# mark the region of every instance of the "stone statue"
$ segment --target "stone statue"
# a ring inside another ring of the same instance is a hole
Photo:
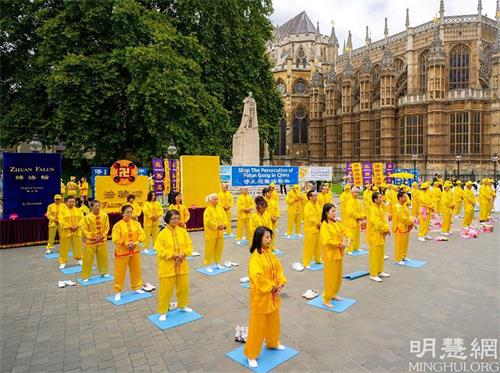
[[[260,165],[260,155],[257,111],[256,102],[251,91],[249,94],[243,101],[244,105],[243,110],[243,114],[239,128],[233,136],[233,146],[232,165]]]

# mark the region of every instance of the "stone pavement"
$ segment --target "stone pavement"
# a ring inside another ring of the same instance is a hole
[[[202,257],[191,260],[191,307],[202,315],[204,319],[165,331],[160,331],[145,318],[157,310],[157,290],[152,298],[117,307],[104,299],[112,292],[112,282],[88,287],[78,286],[59,289],[56,281],[67,278],[75,280],[78,275],[66,276],[59,272],[57,260],[44,260],[42,246],[0,250],[1,304],[0,308],[1,372],[121,371],[155,372],[242,372],[246,370],[227,358],[224,354],[241,345],[233,340],[235,325],[248,325],[249,291],[239,285],[239,278],[247,275],[248,249],[226,239],[223,258],[239,262],[240,266],[227,273],[213,277],[205,276],[193,270],[202,266]],[[409,258],[427,260],[427,265],[420,269],[395,267],[386,260],[386,271],[393,275],[382,283],[374,283],[366,277],[351,282],[344,281],[340,295],[359,300],[351,309],[339,314],[308,306],[301,295],[308,287],[322,291],[323,272],[296,272],[290,269],[293,262],[300,261],[303,240],[288,241],[279,233],[278,248],[286,252],[280,256],[288,281],[281,308],[281,342],[300,351],[299,355],[275,370],[283,372],[408,372],[409,361],[420,361],[410,351],[410,341],[434,337],[437,341],[437,362],[439,358],[441,342],[443,338],[463,338],[468,355],[473,338],[498,338],[500,321],[499,233],[498,228],[494,233],[481,235],[478,239],[466,240],[454,235],[449,242],[418,242],[412,232]],[[156,258],[142,255],[144,280],[157,285]],[[368,256],[344,258],[344,273],[368,268]],[[203,252],[203,232],[190,233],[197,251]],[[393,240],[389,238],[385,253],[393,254]],[[280,221],[281,230],[287,225],[285,215]],[[111,269],[112,248],[109,243]]]

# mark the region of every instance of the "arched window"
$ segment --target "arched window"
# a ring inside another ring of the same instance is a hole
[[[425,93],[427,89],[427,66],[428,50],[424,50],[419,56],[418,62],[419,76],[419,87],[420,93]]]
[[[286,155],[286,133],[287,127],[285,118],[282,118],[279,124],[278,133],[278,140],[275,149],[275,155],[279,156],[282,155]]]
[[[281,94],[285,94],[286,92],[286,85],[284,81],[280,78],[281,79],[278,79],[276,83],[278,90]]]
[[[293,93],[300,94],[305,94],[307,91],[307,85],[306,81],[300,78],[296,80],[293,85]]]
[[[293,144],[308,144],[308,132],[307,119],[305,111],[303,107],[298,107],[293,114],[292,127]]]
[[[452,48],[450,52],[449,61],[449,75],[450,89],[455,89],[468,88],[469,84],[470,51],[468,47],[464,45],[460,44]]]

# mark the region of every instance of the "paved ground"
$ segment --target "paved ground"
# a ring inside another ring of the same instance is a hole
[[[77,275],[65,276],[57,270],[57,260],[44,260],[42,246],[0,251],[1,303],[1,372],[70,371],[240,372],[246,370],[224,356],[239,345],[233,340],[235,324],[248,324],[248,290],[239,286],[239,278],[246,275],[247,249],[227,240],[223,258],[239,262],[240,266],[228,273],[209,278],[193,270],[203,265],[200,257],[191,262],[191,306],[203,315],[203,319],[168,331],[160,331],[145,318],[156,311],[157,291],[152,298],[116,308],[104,298],[112,292],[112,283],[59,289],[56,281],[66,278],[76,279]],[[409,362],[420,361],[410,351],[410,341],[436,338],[438,362],[442,338],[463,338],[468,355],[473,338],[498,338],[500,321],[499,268],[499,230],[474,240],[463,240],[456,235],[448,242],[417,242],[413,232],[409,257],[429,261],[423,269],[398,268],[386,261],[386,271],[393,275],[381,284],[372,282],[366,277],[352,282],[344,281],[341,295],[355,299],[359,302],[344,313],[338,314],[307,306],[301,295],[307,288],[322,289],[323,271],[295,273],[290,265],[301,258],[302,240],[292,241],[278,238],[279,248],[287,253],[280,257],[289,281],[282,303],[282,342],[300,351],[298,356],[279,367],[276,371],[313,372],[409,372]],[[144,280],[157,284],[155,257],[142,256]],[[345,257],[344,272],[367,269],[369,256]],[[196,249],[203,252],[202,232],[191,233]],[[392,255],[393,241],[389,239],[386,251]],[[285,226],[287,220],[281,219],[281,227]]]

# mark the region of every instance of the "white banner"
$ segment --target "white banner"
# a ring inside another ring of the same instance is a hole
[[[332,179],[332,167],[325,167],[303,166],[299,166],[299,181],[326,181],[330,182]]]

